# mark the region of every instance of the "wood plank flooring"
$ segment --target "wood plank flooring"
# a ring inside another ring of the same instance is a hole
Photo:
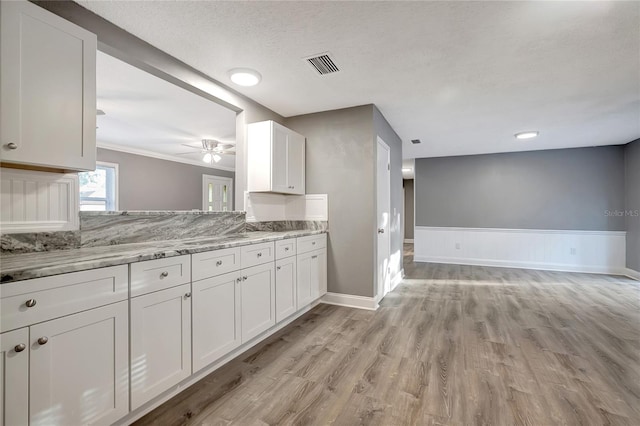
[[[375,312],[325,305],[319,306],[255,348],[210,375],[138,421],[139,425],[473,425],[640,425],[640,282],[621,277],[499,268],[413,263],[409,246],[405,260],[406,280],[381,302],[381,307]]]

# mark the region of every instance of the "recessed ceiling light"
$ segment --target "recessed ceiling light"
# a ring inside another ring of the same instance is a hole
[[[247,68],[235,68],[229,71],[229,76],[232,82],[238,85],[243,86],[254,86],[258,84],[261,80],[261,75],[257,71]]]
[[[537,131],[524,131],[526,132],[521,132],[517,133],[514,135],[516,139],[529,139],[537,137],[539,134],[539,132]]]

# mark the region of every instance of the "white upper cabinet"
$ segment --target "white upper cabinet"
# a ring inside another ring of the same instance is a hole
[[[301,195],[305,194],[305,137],[273,121],[264,121],[248,125],[248,192],[268,192]]]
[[[36,5],[26,1],[1,1],[0,6],[0,96],[2,107],[0,113],[0,150],[2,162],[7,163],[71,170],[94,170],[96,153],[96,36],[78,26],[63,19]]]

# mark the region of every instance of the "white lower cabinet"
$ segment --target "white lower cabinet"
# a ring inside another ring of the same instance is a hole
[[[28,424],[29,408],[28,396],[29,392],[29,331],[26,327],[20,329],[0,334],[0,425],[7,426]]]
[[[30,425],[111,424],[128,413],[128,353],[127,302],[124,301],[30,326],[29,401]]]
[[[231,273],[202,280],[193,283],[192,312],[193,336],[193,371],[196,372],[217,360],[239,346],[241,344],[240,309],[241,271]]]
[[[268,329],[276,323],[275,304],[275,283],[274,262],[265,264],[241,270],[242,277],[241,286],[241,330],[242,344],[255,337]]]
[[[131,408],[134,410],[179,382],[191,375],[191,284],[186,284],[133,298],[130,302],[130,328],[131,350],[130,358],[131,378]]]
[[[297,311],[296,300],[296,256],[277,260],[276,263],[276,322],[280,322]]]
[[[301,254],[297,256],[297,305],[298,309],[302,308],[325,294],[327,290],[326,259],[326,249],[322,249]]]

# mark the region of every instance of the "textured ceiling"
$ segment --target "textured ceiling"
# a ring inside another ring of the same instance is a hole
[[[97,117],[98,128],[96,132],[98,145],[104,147],[115,146],[119,149],[147,151],[204,166],[201,139],[212,139],[235,143],[236,112],[230,110],[99,51],[97,57],[97,107],[106,113]],[[235,169],[235,157],[231,155],[223,155],[221,161],[212,166],[231,170]],[[187,144],[197,149],[190,149],[182,144]]]
[[[404,141],[404,158],[618,144],[640,137],[640,2],[287,2],[79,2],[119,26],[225,84],[231,85],[226,72],[233,67],[251,67],[262,73],[263,81],[257,87],[235,89],[285,116],[289,116],[370,103],[375,103]],[[331,52],[341,72],[321,78],[300,58],[327,51]],[[541,135],[533,141],[515,141],[514,132],[537,129]],[[421,138],[422,145],[410,145],[409,139]]]

